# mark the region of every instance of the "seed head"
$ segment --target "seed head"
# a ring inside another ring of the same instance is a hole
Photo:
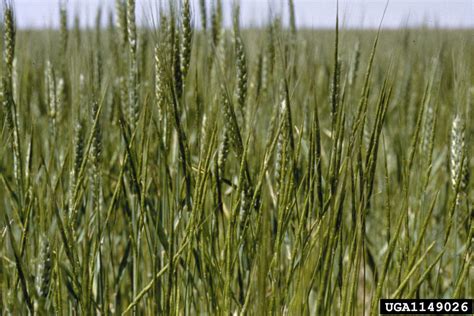
[[[51,252],[49,242],[46,237],[42,236],[40,243],[40,262],[38,268],[36,279],[36,286],[37,292],[40,297],[45,298],[48,296],[50,284],[52,267]]]
[[[60,7],[60,39],[61,51],[64,55],[66,53],[68,41],[67,17],[67,13],[66,6],[65,2],[61,2]]]
[[[127,15],[126,4],[124,0],[116,0],[116,6],[115,4],[116,12],[116,23],[117,29],[119,33],[121,44],[124,45],[126,44],[128,40],[128,36],[127,29],[128,29],[127,22]]]
[[[6,76],[8,79],[8,84],[11,85],[12,76],[13,70],[13,62],[15,50],[15,33],[16,35],[15,20],[13,10],[11,5],[7,2],[4,9],[4,58],[6,69]]]
[[[247,95],[247,84],[248,86],[247,77],[247,68],[245,52],[243,42],[240,36],[236,36],[236,53],[237,75],[237,92],[236,90],[237,98],[237,102],[239,106],[243,111]]]
[[[191,13],[190,3],[189,0],[184,0],[182,14],[182,28],[181,51],[181,73],[183,82],[184,82],[189,69],[190,60],[191,56],[192,40]]]
[[[127,6],[126,4],[127,14],[127,23],[128,37],[129,47],[131,52],[131,56],[136,54],[137,42],[136,19],[135,21],[135,0],[127,0]]]
[[[457,181],[460,181],[459,188],[460,192],[465,192],[467,188],[469,180],[469,176],[468,159],[467,150],[465,144],[465,124],[460,115],[458,113],[454,119],[452,124],[451,135],[450,161],[451,183],[454,190],[456,191]]]
[[[203,30],[205,31],[207,28],[207,18],[206,5],[206,1],[204,0],[200,0],[199,2],[201,18],[201,25]]]

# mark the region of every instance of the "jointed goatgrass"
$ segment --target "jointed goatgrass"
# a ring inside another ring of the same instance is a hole
[[[472,189],[469,184],[472,167],[471,147],[472,57],[461,50],[472,46],[472,30],[351,31],[340,29],[337,17],[335,32],[297,29],[293,1],[289,1],[289,28],[284,27],[281,17],[275,15],[265,29],[241,29],[239,3],[233,5],[231,33],[224,28],[222,1],[212,1],[208,28],[206,15],[199,30],[193,13],[207,14],[206,0],[193,9],[191,0],[161,5],[156,29],[137,26],[135,0],[117,0],[109,27],[103,30],[99,10],[93,30],[79,30],[77,16],[73,32],[68,27],[66,5],[60,5],[60,30],[16,31],[13,7],[8,1],[4,6],[3,55],[1,95],[0,198],[4,212],[0,220],[0,312],[7,314],[204,314],[377,315],[379,298],[472,298]]]

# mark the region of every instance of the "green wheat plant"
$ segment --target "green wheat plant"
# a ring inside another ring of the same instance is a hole
[[[471,53],[474,46],[473,30],[415,28],[392,30],[346,30],[335,15],[333,31],[300,28],[294,11],[299,2],[289,0],[283,14],[270,12],[267,26],[244,27],[238,1],[233,2],[228,16],[223,1],[159,1],[149,23],[138,21],[140,6],[133,0],[117,0],[109,13],[104,6],[97,14],[93,27],[81,28],[79,16],[70,21],[66,2],[60,4],[58,29],[18,29],[13,2],[4,0],[1,31],[3,57],[0,69],[0,315],[377,315],[380,298],[473,298],[472,240],[473,232],[472,142],[474,135],[472,113],[474,61]]]

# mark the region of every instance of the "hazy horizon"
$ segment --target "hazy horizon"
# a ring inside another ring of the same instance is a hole
[[[382,26],[382,28],[417,27],[421,26],[433,28],[474,28],[474,15],[473,2],[468,0],[451,1],[447,0],[420,0],[416,1],[398,0],[390,0]],[[41,0],[37,1],[17,0],[14,4],[18,28],[57,28],[59,19],[59,0]],[[379,24],[386,4],[386,0],[339,0],[339,14],[341,19],[342,27],[353,28],[376,28]],[[297,26],[301,28],[333,28],[336,14],[336,1],[328,0],[294,0]],[[281,14],[286,25],[288,19],[287,0],[241,0],[241,22],[243,27],[257,27],[266,24],[271,15]],[[93,25],[98,7],[102,7],[102,24],[107,24],[109,14],[114,8],[114,0],[68,0],[66,4],[68,11],[68,25],[72,26],[74,16],[78,14],[82,27]],[[159,1],[147,0],[137,0],[137,21],[142,25],[153,24],[159,11]],[[224,22],[227,27],[231,23],[230,12],[233,0],[223,0],[224,14]],[[201,24],[198,4],[198,0],[191,0],[194,13],[194,26],[199,28]],[[210,12],[211,1],[207,0],[207,8]]]

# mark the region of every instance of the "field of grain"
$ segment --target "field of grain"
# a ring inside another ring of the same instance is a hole
[[[297,29],[289,0],[289,22],[277,16],[263,29],[241,28],[238,5],[233,7],[231,28],[222,27],[223,11],[219,0],[210,7],[191,7],[188,0],[159,9],[152,27],[136,27],[134,0],[117,0],[115,12],[97,12],[96,28],[80,29],[62,8],[59,30],[16,30],[14,5],[4,2],[0,110],[0,314],[5,315],[232,315],[378,315],[379,298],[473,298],[472,239],[474,190],[468,179],[473,167],[474,31],[433,29],[345,30],[334,16],[334,30]],[[202,25],[195,25],[195,16],[205,13]]]

